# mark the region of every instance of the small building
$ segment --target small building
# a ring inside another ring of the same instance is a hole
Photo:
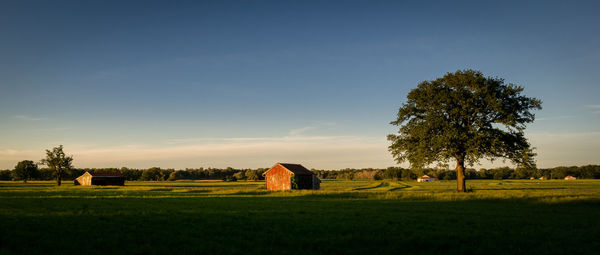
[[[577,178],[573,176],[569,176],[571,175],[567,176],[563,179],[566,180],[576,180]]]
[[[427,182],[434,181],[437,179],[428,175],[424,175],[422,176],[417,178],[417,182]]]
[[[316,190],[320,189],[320,179],[311,171],[299,164],[277,163],[270,169],[264,173],[266,184],[266,190],[280,190],[303,189],[312,189]]]
[[[74,180],[74,185],[80,185],[84,186],[95,185],[107,185],[124,186],[125,179],[122,174],[117,172],[113,173],[103,172],[94,172],[96,173],[85,172],[84,174]]]
[[[543,177],[537,178],[540,180],[546,180],[546,177],[542,176]]]

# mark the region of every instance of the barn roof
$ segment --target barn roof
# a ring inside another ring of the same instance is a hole
[[[90,174],[91,175],[95,177],[122,177],[124,176],[120,173],[118,172],[93,172],[95,173],[89,172]]]
[[[298,175],[311,175],[314,173],[311,171],[299,164],[282,163],[278,163],[295,174]]]

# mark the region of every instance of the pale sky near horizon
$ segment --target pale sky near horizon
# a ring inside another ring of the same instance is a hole
[[[543,110],[536,112],[536,121],[528,126],[526,134],[538,154],[538,167],[600,164],[600,86],[596,77],[600,67],[600,1],[411,1],[139,1],[1,1],[0,9],[0,169],[11,169],[21,160],[39,161],[46,150],[63,143],[66,154],[73,154],[75,167],[153,167],[174,168],[223,167],[246,168],[269,167],[278,162],[300,163],[309,168],[330,169],[396,166],[387,148],[386,136],[398,129],[390,124],[408,92],[421,81],[434,79],[459,69],[474,69],[524,87],[524,94],[543,100]],[[509,165],[500,160],[493,164],[486,162],[476,168]]]

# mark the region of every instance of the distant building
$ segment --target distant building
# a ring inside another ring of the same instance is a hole
[[[122,174],[118,173],[101,173],[99,172],[95,173],[85,172],[84,174],[74,180],[74,185],[80,185],[84,186],[95,185],[107,185],[124,186],[125,179]]]
[[[545,180],[547,179],[543,176],[538,179],[540,180]]]
[[[570,176],[567,176],[563,179],[568,180],[576,180],[576,177],[572,176],[568,175]]]
[[[320,179],[311,171],[299,164],[278,163],[262,175],[265,176],[266,186],[267,190],[280,190],[303,189],[313,189],[317,190],[320,189]]]
[[[417,182],[427,182],[434,181],[437,179],[428,175],[424,175],[422,176],[417,178]]]

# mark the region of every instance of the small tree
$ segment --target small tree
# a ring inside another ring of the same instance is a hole
[[[56,176],[57,185],[60,186],[62,178],[66,171],[70,171],[72,168],[72,163],[73,159],[72,156],[67,156],[63,151],[63,145],[59,145],[51,150],[46,150],[46,158],[41,160],[41,164],[47,165],[51,170],[53,170]]]
[[[14,180],[23,180],[24,183],[33,178],[35,178],[39,176],[39,172],[37,164],[36,165],[33,161],[27,160],[25,160],[20,162],[16,165],[14,170],[12,171],[12,175]]]
[[[525,123],[534,122],[534,115],[530,110],[541,109],[541,100],[520,95],[524,88],[511,84],[504,84],[504,80],[499,78],[484,77],[481,72],[472,70],[459,70],[432,81],[423,81],[408,94],[406,102],[400,107],[396,119],[390,123],[400,127],[398,133],[389,135],[387,139],[393,143],[388,147],[398,164],[408,160],[413,167],[419,168],[425,165],[441,162],[445,163],[452,159],[456,161],[457,192],[465,192],[465,162],[471,165],[483,157],[493,160],[499,157],[508,158],[520,166],[534,168],[533,153],[527,140],[524,136]]]

